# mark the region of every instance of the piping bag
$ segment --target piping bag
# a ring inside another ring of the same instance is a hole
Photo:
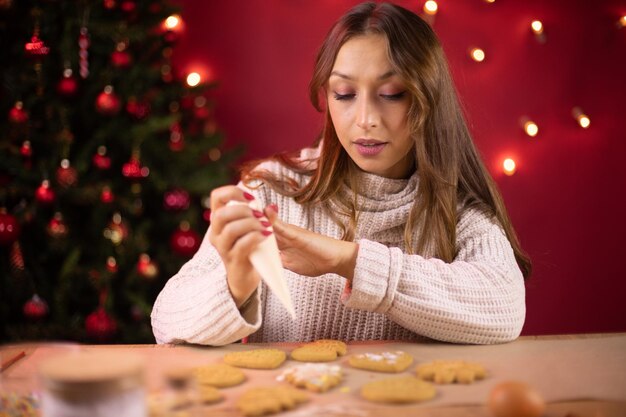
[[[258,244],[254,251],[250,254],[249,259],[255,269],[268,286],[278,298],[294,320],[295,318],[295,311],[284,274],[283,266],[280,257],[275,235],[271,234]],[[241,204],[248,205],[251,209],[263,212],[263,209],[258,201],[253,200],[248,203],[230,200],[227,205]]]

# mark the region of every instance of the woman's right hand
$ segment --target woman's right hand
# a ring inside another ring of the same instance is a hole
[[[221,256],[226,269],[228,285],[232,296],[238,308],[253,294],[259,284],[261,278],[249,261],[249,254],[272,232],[267,229],[270,225],[262,212],[251,209],[247,204],[255,198],[250,194],[235,186],[225,186],[214,189],[211,193],[211,226],[209,234],[209,240]],[[245,204],[238,204],[226,205],[231,201],[238,201]]]

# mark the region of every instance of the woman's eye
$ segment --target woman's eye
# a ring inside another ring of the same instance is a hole
[[[405,96],[405,92],[399,92],[401,93],[391,94],[381,94],[380,96],[385,99],[387,100],[394,101],[400,100]]]
[[[334,99],[337,100],[341,101],[342,100],[348,100],[354,97],[356,95],[354,94],[340,94],[335,92],[334,95]]]

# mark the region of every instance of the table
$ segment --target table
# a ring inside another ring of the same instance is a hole
[[[311,394],[311,401],[297,409],[279,414],[281,416],[355,416],[363,417],[391,415],[395,417],[414,416],[439,417],[487,417],[491,415],[484,404],[492,387],[503,380],[520,380],[528,382],[539,391],[548,403],[546,417],[626,417],[626,333],[607,334],[544,336],[526,336],[508,344],[484,346],[456,345],[436,342],[424,343],[383,342],[379,341],[349,343],[348,354],[392,350],[403,350],[413,355],[417,364],[436,359],[458,359],[480,362],[487,368],[489,375],[485,380],[467,386],[459,385],[438,386],[439,393],[434,400],[416,405],[380,405],[366,402],[358,396],[359,388],[364,382],[390,375],[351,369],[343,358],[337,362],[344,368],[345,378],[341,386],[323,394]],[[24,394],[41,390],[37,374],[38,364],[53,355],[80,349],[128,351],[141,355],[147,363],[146,381],[148,392],[158,392],[164,388],[164,372],[173,368],[188,367],[219,362],[224,353],[261,347],[274,347],[288,352],[297,345],[284,343],[259,345],[249,344],[235,344],[223,347],[184,345],[88,345],[35,343],[31,344],[0,346],[0,359],[3,363],[20,352],[25,352],[25,356],[0,373],[0,392]],[[235,399],[249,387],[279,383],[274,380],[281,371],[299,362],[289,360],[276,370],[244,370],[249,380],[242,385],[224,390],[225,400],[215,405],[205,407],[207,416],[241,416],[234,406]],[[415,370],[413,365],[406,373]]]

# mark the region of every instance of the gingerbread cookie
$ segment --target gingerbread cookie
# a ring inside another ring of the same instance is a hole
[[[324,392],[340,383],[342,376],[341,367],[337,365],[332,365],[308,363],[306,364],[298,365],[288,369],[281,374],[277,379],[280,381],[285,380],[297,387],[303,388],[315,392]]]
[[[281,350],[269,348],[271,349],[258,349],[246,351],[227,353],[223,359],[226,364],[244,368],[263,369],[273,369],[279,367],[286,359],[286,354]]]
[[[295,406],[308,400],[308,396],[301,391],[291,387],[283,386],[277,386],[273,387],[262,387],[252,388],[247,391],[237,400],[236,405],[240,412],[247,416],[261,416],[295,408]]]
[[[237,385],[243,382],[246,378],[243,372],[239,369],[226,364],[208,364],[210,365],[201,366],[194,369],[194,375],[198,384],[202,386],[207,385],[214,387],[221,388],[229,387]]]
[[[411,403],[425,401],[431,399],[435,396],[436,391],[433,385],[412,376],[401,376],[397,377],[387,378],[367,383],[361,389],[361,395],[364,399],[375,402],[394,403]]]
[[[413,357],[405,352],[399,351],[390,352],[386,351],[381,353],[367,353],[350,356],[349,363],[352,367],[380,372],[387,372],[394,373],[401,372],[408,368],[413,361]]]
[[[458,360],[437,360],[432,362],[420,365],[416,369],[417,376],[424,380],[432,381],[437,384],[441,384],[460,383],[469,384],[477,380],[485,379],[486,371],[484,367],[477,363]]]

